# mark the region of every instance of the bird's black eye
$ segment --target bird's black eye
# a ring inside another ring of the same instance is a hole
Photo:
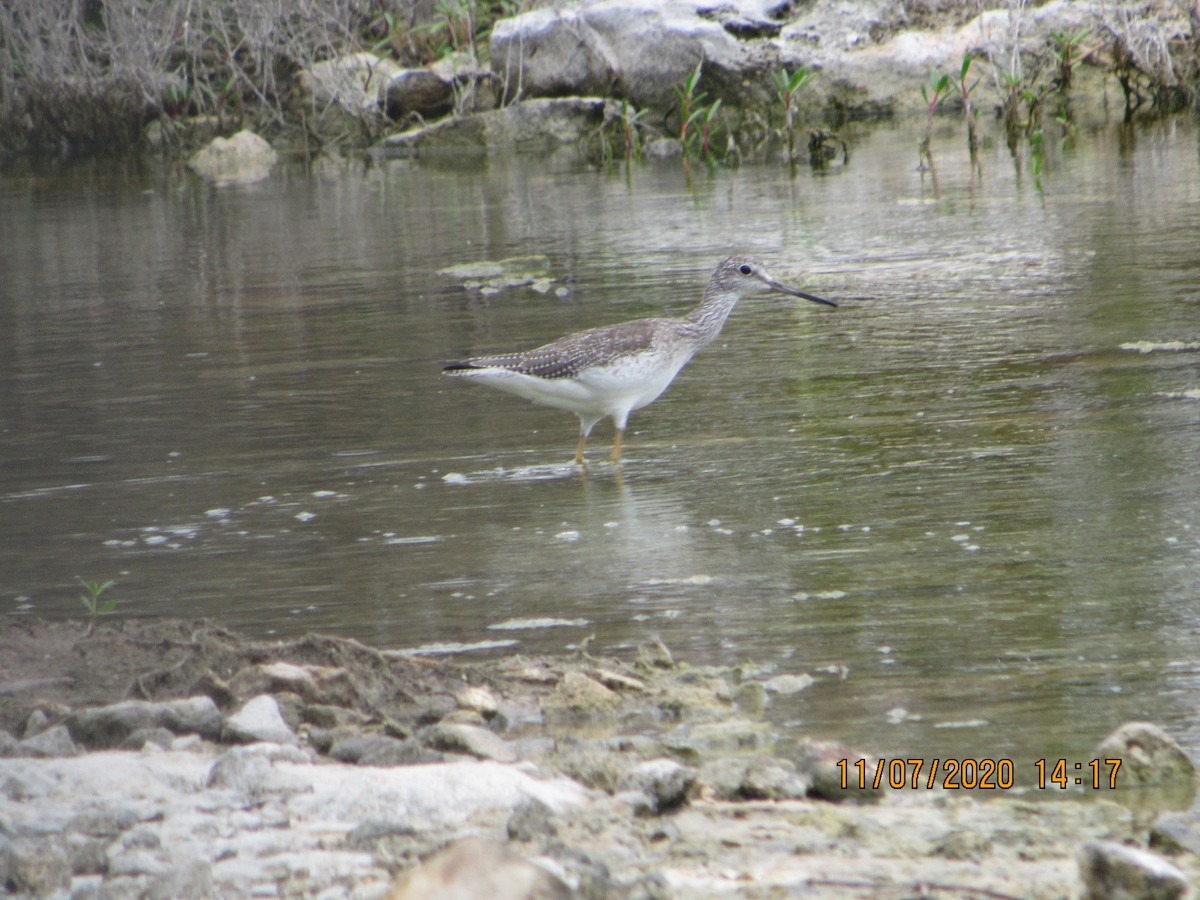
[[[748,265],[744,264],[739,267],[739,271],[744,275],[748,275],[752,274],[752,268]]]

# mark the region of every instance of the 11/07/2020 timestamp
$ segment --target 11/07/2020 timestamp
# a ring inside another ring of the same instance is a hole
[[[871,760],[861,758],[856,760],[842,759],[837,761],[842,788],[877,789],[886,787],[894,789],[913,788],[960,790],[1006,790],[1014,787],[1016,766],[1011,759],[973,758],[902,758]],[[1073,763],[1063,758],[1050,759],[1042,758],[1032,763],[1038,789],[1058,788],[1064,790],[1070,786],[1096,789],[1117,787],[1117,774],[1122,762],[1120,758],[1096,759]]]

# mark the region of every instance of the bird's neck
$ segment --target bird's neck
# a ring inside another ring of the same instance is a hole
[[[700,346],[710,343],[719,335],[730,313],[740,298],[739,294],[731,292],[712,290],[711,288],[706,292],[701,304],[683,318],[691,326]]]

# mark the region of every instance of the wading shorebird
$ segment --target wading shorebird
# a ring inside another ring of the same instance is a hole
[[[575,463],[583,466],[586,442],[593,426],[606,416],[612,419],[616,429],[611,459],[619,464],[624,434],[630,412],[648,405],[660,396],[695,353],[716,339],[730,313],[739,300],[758,293],[778,292],[834,307],[838,304],[777,281],[757,259],[731,255],[716,266],[700,304],[685,316],[645,318],[581,331],[528,351],[477,357],[450,363],[442,370],[449,375],[469,378],[544,405],[573,412],[581,421]]]

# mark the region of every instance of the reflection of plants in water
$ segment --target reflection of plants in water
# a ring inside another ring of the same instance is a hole
[[[1190,42],[1178,40],[1178,35],[1192,32],[1195,38],[1195,21],[1200,20],[1200,11],[1192,12],[1193,21],[1189,23],[1182,9],[1189,4],[1172,7],[1163,4],[1127,1],[1103,6],[1100,29],[1111,42],[1111,70],[1121,85],[1125,96],[1125,120],[1130,121],[1135,111],[1149,99],[1155,112],[1163,113],[1181,110],[1195,95],[1194,89],[1186,86],[1196,71],[1200,49],[1194,40]]]
[[[814,169],[824,168],[829,162],[837,157],[839,147],[842,154],[843,165],[848,164],[849,160],[848,143],[837,134],[823,129],[815,129],[810,132],[810,138],[807,146],[810,164]]]
[[[934,117],[938,107],[949,95],[951,87],[950,75],[932,70],[929,75],[927,83],[921,86],[921,95],[926,104],[927,115],[925,133],[919,145],[920,163],[921,167],[932,169],[933,165],[931,146]]]

